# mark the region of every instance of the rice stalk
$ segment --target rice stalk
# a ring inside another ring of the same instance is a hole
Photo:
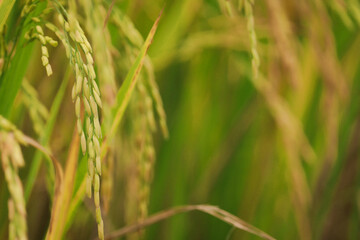
[[[19,239],[23,240],[27,239],[26,208],[21,180],[18,174],[18,169],[26,164],[25,163],[21,150],[20,145],[25,143],[22,133],[15,129],[13,125],[0,115],[0,145],[2,166],[10,194],[10,199],[8,200],[9,220],[9,239],[12,240]]]
[[[58,6],[59,13],[58,18],[60,24],[63,28],[65,32],[61,32],[55,25],[48,23],[46,26],[56,34],[62,42],[65,48],[68,59],[75,72],[75,76],[76,80],[72,89],[72,99],[75,103],[75,112],[77,120],[77,127],[81,145],[82,153],[87,156],[88,165],[87,186],[87,195],[90,199],[93,193],[96,212],[96,220],[98,224],[98,230],[99,238],[103,240],[103,222],[101,214],[100,199],[101,152],[101,146],[102,132],[100,124],[99,112],[98,108],[102,109],[102,101],[100,97],[100,91],[97,85],[95,71],[93,66],[94,62],[92,55],[92,48],[82,28],[74,16],[66,13],[66,11]],[[84,121],[81,120],[81,103],[85,108]],[[82,54],[84,55],[86,60],[83,59]]]
[[[107,27],[103,27],[103,19],[105,19],[107,14],[103,5],[98,1],[82,1],[80,2],[85,10],[86,17],[86,21],[85,25],[87,30],[90,34],[91,39],[96,63],[97,61],[98,82],[99,80],[100,89],[103,94],[103,118],[104,120],[102,124],[105,131],[110,127],[111,112],[111,108],[114,104],[116,95],[117,84],[115,80],[115,74],[113,61],[110,50],[113,48],[109,31]],[[110,199],[111,199],[111,194],[112,178],[114,170],[111,166],[114,165],[114,160],[109,154],[103,161],[102,166],[103,170],[102,181],[107,184],[102,184],[101,193],[105,213],[107,212]]]

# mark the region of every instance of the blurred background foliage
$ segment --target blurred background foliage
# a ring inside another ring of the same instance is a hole
[[[144,39],[162,8],[163,12],[154,40],[149,50],[148,66],[140,77],[149,79],[153,69],[167,117],[169,138],[165,140],[160,131],[153,132],[153,142],[156,155],[153,165],[148,210],[141,213],[136,156],[135,133],[144,133],[142,128],[137,129],[138,113],[137,103],[142,101],[141,89],[133,94],[113,150],[110,154],[113,160],[104,163],[110,177],[101,180],[110,184],[103,196],[105,208],[104,214],[105,234],[128,224],[134,223],[145,216],[174,206],[192,204],[208,204],[215,205],[239,217],[278,239],[360,239],[360,168],[359,155],[360,133],[360,83],[359,79],[360,25],[360,3],[356,0],[267,0],[261,1],[183,0],[161,1],[121,0],[100,2],[112,14],[126,15]],[[127,239],[259,239],[247,233],[237,230],[215,218],[195,212],[176,216],[148,227],[145,232],[128,235]],[[49,80],[40,62],[40,45],[36,43],[29,62],[26,78],[37,91],[40,100],[49,110],[63,80],[67,66],[63,46],[50,49],[50,60],[54,74]],[[46,184],[46,163],[42,166],[27,204],[29,239],[44,238],[49,221],[51,201]],[[118,25],[110,20],[107,26],[115,50],[111,49],[116,85],[120,86],[137,54],[138,45],[127,38]],[[57,159],[65,159],[76,122],[68,85],[49,145]],[[90,200],[86,200],[78,208],[64,239],[90,239],[96,236],[96,223],[92,216]],[[259,81],[254,81],[252,65],[252,44],[248,29],[248,17],[243,7],[244,1],[250,2],[253,9],[257,46],[260,62]],[[29,136],[36,134],[29,115],[19,94],[11,111],[11,120]],[[2,172],[0,176],[1,191],[0,239],[7,235],[6,190]],[[78,6],[79,21],[93,45],[97,34],[90,34],[83,8]],[[35,150],[23,148],[26,163],[29,167]],[[29,168],[23,168],[20,172],[21,179],[27,179]],[[117,89],[101,92],[104,99]],[[101,14],[100,27],[106,19]],[[19,10],[21,1],[15,1]]]

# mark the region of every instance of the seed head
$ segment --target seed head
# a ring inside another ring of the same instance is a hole
[[[91,78],[91,79],[95,79],[96,77],[95,71],[93,65],[89,64],[87,66],[89,73],[88,73]]]
[[[83,84],[84,86],[83,85],[84,90],[84,94],[87,99],[90,99],[90,90],[88,85],[88,81],[86,77],[85,76]]]
[[[83,77],[80,75],[78,75],[76,79],[76,93],[79,94],[81,93],[82,87]]]
[[[43,57],[44,56],[49,57],[48,51],[46,46],[42,46],[41,49]]]
[[[38,34],[37,36],[43,46],[44,45],[46,44],[46,41],[43,35]]]
[[[81,146],[83,155],[85,155],[86,151],[86,141],[84,132],[82,132],[81,137]]]
[[[77,120],[77,127],[78,133],[80,136],[83,130],[82,127],[81,119],[79,117]]]
[[[90,98],[90,106],[92,111],[94,115],[94,116],[98,116],[97,106],[96,102],[95,102],[93,97],[91,95]]]
[[[93,86],[93,90],[97,92],[96,93],[100,96],[100,94],[101,96],[100,91],[96,82],[94,78],[92,81]]]
[[[51,76],[53,72],[50,64],[47,64],[46,67],[47,76]]]
[[[91,158],[88,158],[88,172],[91,178],[93,178],[95,173],[94,162],[95,161]]]
[[[87,51],[86,56],[86,57],[88,64],[93,64],[94,62],[92,57],[89,51],[88,53]]]
[[[42,30],[41,26],[37,25],[36,28],[37,32],[42,35],[44,35],[43,28]]]
[[[95,159],[95,152],[93,142],[90,140],[88,144],[88,147],[89,157],[93,159],[94,157]]]
[[[100,140],[102,137],[101,129],[98,117],[96,116],[94,118],[94,122],[95,134]]]
[[[93,141],[96,155],[99,156],[100,154],[100,144],[98,138],[95,136],[93,136],[92,140],[93,138]]]
[[[94,202],[95,206],[100,206],[100,198],[99,194],[94,194]]]
[[[99,107],[102,108],[102,102],[97,92],[95,91],[93,91],[93,94],[96,102]]]
[[[86,193],[89,198],[91,198],[92,192],[92,179],[90,175],[88,173],[86,180]]]
[[[80,118],[80,97],[77,97],[75,105],[75,111],[77,118]]]
[[[96,174],[94,177],[94,192],[98,193],[100,189],[100,179],[99,175]]]
[[[49,64],[49,61],[47,57],[46,56],[42,56],[41,58],[43,66],[45,66]]]
[[[84,98],[83,96],[83,100],[85,108],[86,113],[90,116],[91,114],[91,109],[88,101],[85,96]]]

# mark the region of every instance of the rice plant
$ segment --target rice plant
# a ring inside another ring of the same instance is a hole
[[[43,0],[1,0],[0,9],[0,239],[303,239],[360,239],[359,145],[360,138],[359,95],[360,5],[357,0],[301,1],[275,0],[231,0],[117,1],[81,0],[77,1]]]

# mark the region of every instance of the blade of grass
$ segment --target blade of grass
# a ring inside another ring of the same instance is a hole
[[[181,206],[160,212],[151,216],[139,223],[133,225],[127,226],[108,235],[104,238],[107,240],[115,239],[130,233],[138,231],[143,228],[153,224],[160,221],[164,220],[178,214],[197,210],[208,214],[222,221],[231,225],[235,228],[243,230],[258,236],[264,239],[274,240],[274,238],[257,228],[253,226],[239,218],[215,206],[209,205],[188,205],[186,206]]]
[[[24,36],[29,30],[34,23],[31,22],[31,18],[34,17],[39,16],[46,7],[47,2],[42,2],[37,4],[34,10],[25,17],[21,19],[21,23],[19,27],[14,30],[18,32],[15,43],[10,55],[15,51],[15,54],[13,58],[8,60],[3,69],[4,72],[0,80],[0,114],[6,117],[8,117],[15,98],[19,89],[21,85],[22,80],[26,73],[30,60],[33,55],[32,53],[35,43],[33,42],[28,43]],[[10,61],[11,63],[7,69],[7,66]]]
[[[19,49],[16,53],[8,70],[5,74],[1,82],[0,87],[0,114],[6,117],[9,115],[13,102],[18,91],[21,85],[22,80],[24,77],[29,63],[32,56],[32,52],[34,43],[30,43],[23,48]]]
[[[145,57],[149,48],[151,44],[159,23],[162,13],[163,9],[159,15],[152,27],[143,45],[140,50],[139,54],[134,63],[130,69],[117,95],[116,99],[116,103],[113,109],[113,113],[114,118],[113,123],[109,132],[109,135],[107,136],[107,140],[111,140],[115,134],[123,115],[126,108],[128,104],[133,91],[135,86],[140,72],[142,68]]]
[[[10,13],[13,6],[15,2],[15,0],[5,0],[1,3],[0,8],[0,31],[3,28]]]

